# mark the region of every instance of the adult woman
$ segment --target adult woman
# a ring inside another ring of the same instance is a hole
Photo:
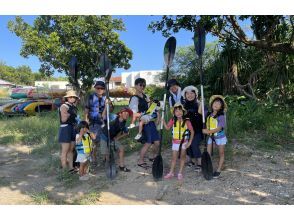
[[[187,113],[186,117],[190,119],[192,125],[195,133],[191,146],[187,153],[191,159],[191,161],[187,165],[192,166],[196,164],[195,169],[195,171],[200,171],[201,169],[201,158],[200,143],[203,138],[202,127],[203,129],[202,117],[199,113],[200,107],[200,101],[196,98],[198,98],[198,89],[191,85],[186,87],[185,87],[182,92],[182,96],[183,98],[182,103],[187,111]]]
[[[69,90],[71,91],[67,91],[66,95],[64,96],[65,100],[65,103],[60,106],[59,111],[60,124],[58,142],[61,143],[61,157],[60,155],[61,165],[63,169],[64,169],[68,168],[70,172],[74,172],[73,165],[73,151],[75,147],[75,138],[76,134],[75,127],[76,123],[77,111],[76,102],[79,98],[73,90]]]

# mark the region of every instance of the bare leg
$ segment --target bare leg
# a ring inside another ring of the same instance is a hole
[[[180,164],[179,173],[183,174],[182,173],[183,169],[185,165],[186,157],[186,150],[184,149],[182,149],[181,152]]]
[[[81,176],[85,175],[85,163],[80,163],[79,175]]]
[[[212,144],[208,144],[207,146],[207,150],[210,156],[211,156],[212,148]]]
[[[75,147],[75,142],[71,142],[70,145],[69,152],[68,150],[67,157],[69,169],[73,169],[73,151]]]
[[[99,142],[94,142],[93,140],[93,147],[92,156],[91,154],[92,158],[93,164],[97,164],[97,153],[99,145]]]
[[[124,148],[120,148],[122,149],[119,149],[119,165],[120,167],[124,167]]]
[[[178,151],[173,151],[172,154],[172,159],[171,164],[170,173],[174,173],[176,163],[178,155]]]
[[[145,143],[142,148],[140,152],[140,158],[138,162],[140,164],[144,163],[144,157],[148,149],[151,145],[150,143]]]
[[[219,158],[220,156],[218,167],[217,172],[220,172],[222,168],[224,161],[225,156],[224,155],[224,145],[220,145],[218,146],[219,154]]]
[[[67,168],[68,164],[67,163],[67,155],[70,148],[70,143],[62,143],[61,146],[61,155],[60,157],[62,168]]]
[[[143,127],[145,123],[144,122],[143,120],[140,120],[139,125],[139,132],[137,133],[142,134]]]

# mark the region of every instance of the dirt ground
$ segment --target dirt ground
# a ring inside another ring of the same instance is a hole
[[[60,180],[60,176],[56,170],[48,170],[48,158],[43,158],[37,155],[31,154],[31,146],[0,146],[0,204],[120,204],[163,204],[178,205],[182,204],[189,205],[205,204],[210,205],[216,204],[220,205],[225,204],[294,204],[294,152],[286,152],[264,153],[236,143],[232,147],[232,155],[227,159],[220,178],[209,181],[205,180],[200,172],[196,172],[191,168],[185,167],[184,182],[179,182],[177,178],[155,182],[152,177],[151,168],[146,170],[137,166],[138,152],[126,157],[126,164],[131,169],[130,173],[119,173],[116,179],[110,182],[105,176],[104,166],[100,165],[92,174],[90,179],[85,182],[79,182],[77,174],[66,183],[66,179]],[[171,150],[165,150],[163,154],[164,166],[164,173],[168,172],[171,154]],[[217,155],[212,160],[217,163]],[[54,155],[56,160],[58,160],[58,155]]]

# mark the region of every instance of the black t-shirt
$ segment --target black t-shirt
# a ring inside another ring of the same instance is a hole
[[[119,117],[117,117],[114,121],[110,123],[110,139],[113,140],[113,138],[119,134],[121,132],[126,132],[126,122],[125,120],[121,121],[119,121]],[[103,134],[104,134],[106,138],[108,134],[107,127],[107,123],[103,128]]]

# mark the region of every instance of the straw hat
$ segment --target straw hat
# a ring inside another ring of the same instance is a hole
[[[195,87],[191,85],[186,87],[185,87],[182,92],[182,95],[185,99],[185,93],[188,91],[195,91],[196,97],[198,97],[198,89]]]
[[[225,101],[223,96],[219,95],[214,95],[210,97],[209,102],[209,106],[211,106],[211,105],[216,98],[217,98],[221,99],[224,103],[224,110],[226,113],[227,109],[227,105]]]
[[[183,111],[184,116],[186,113],[187,115],[187,112],[183,105],[182,104],[178,102],[179,103],[175,103],[175,104],[172,108],[173,113],[174,111],[174,109],[180,107]]]
[[[78,100],[79,98],[74,90],[70,90],[68,91],[67,91],[65,96],[63,97],[65,98],[72,97],[76,97]]]

